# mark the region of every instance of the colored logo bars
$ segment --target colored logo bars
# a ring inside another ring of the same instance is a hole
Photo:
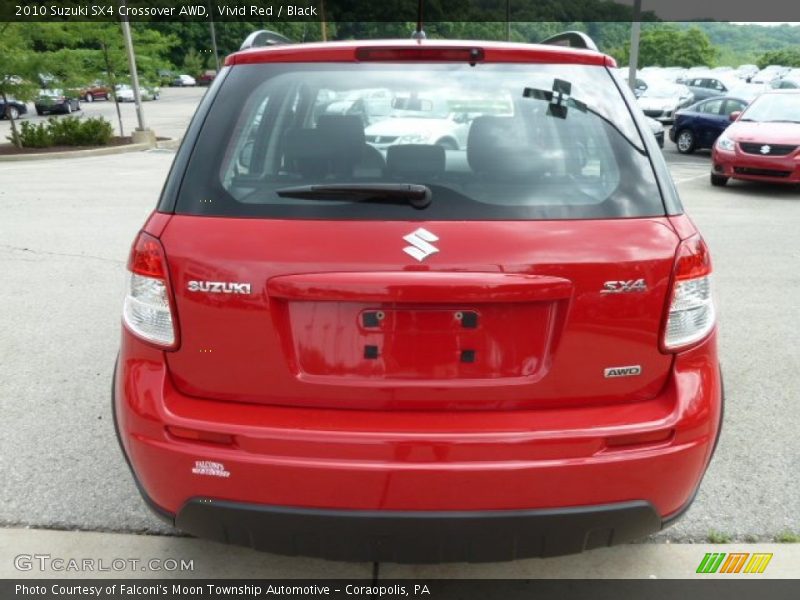
[[[722,573],[730,574],[747,573],[752,574],[759,573],[763,573],[774,555],[770,553],[706,553],[704,557],[697,568],[696,572],[705,574]]]

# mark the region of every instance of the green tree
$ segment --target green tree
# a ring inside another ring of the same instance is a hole
[[[782,50],[778,50],[766,52],[757,57],[756,64],[762,69],[769,65],[779,65],[789,67],[800,67],[800,49],[796,48],[787,48]]]
[[[712,67],[715,63],[718,51],[711,43],[708,37],[701,29],[694,27],[685,29],[672,25],[654,24],[643,28],[641,36],[639,54],[639,68],[646,66],[673,66],[688,67],[704,65]],[[627,64],[629,60],[629,49],[627,43],[609,50],[621,64]]]
[[[193,77],[197,77],[201,72],[203,68],[203,59],[194,47],[190,47],[185,56],[183,62],[183,68],[186,73],[187,74]]]
[[[31,101],[35,98],[39,87],[37,81],[40,70],[40,61],[33,49],[31,41],[24,33],[22,24],[5,22],[0,24],[0,74],[0,97],[6,107],[11,97],[23,102]],[[16,122],[12,111],[7,108],[5,115],[9,119],[11,127],[10,141],[17,147],[22,147]]]

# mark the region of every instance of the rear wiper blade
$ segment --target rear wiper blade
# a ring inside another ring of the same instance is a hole
[[[274,192],[281,197],[320,200],[364,202],[376,202],[392,204],[409,204],[417,209],[423,209],[430,205],[432,200],[432,191],[425,185],[401,183],[393,184],[329,184],[307,185],[279,189]]]

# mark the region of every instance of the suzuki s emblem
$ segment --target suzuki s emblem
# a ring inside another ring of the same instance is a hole
[[[764,155],[765,155],[769,154],[771,150],[771,146],[767,145],[765,145],[760,148],[760,153]]]
[[[430,242],[436,242],[440,239],[437,236],[423,228],[418,228],[417,230],[403,237],[403,239],[411,245],[403,248],[403,251],[420,262],[431,255],[440,251]]]

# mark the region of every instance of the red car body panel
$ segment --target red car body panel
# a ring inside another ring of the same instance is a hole
[[[725,130],[725,135],[735,142],[735,148],[731,151],[722,150],[715,144],[712,151],[712,160],[714,172],[734,179],[783,183],[800,183],[800,124],[786,123],[751,122],[736,121]],[[759,150],[764,146],[794,146],[793,150],[781,156],[771,155],[762,155]],[[746,151],[742,144],[748,144],[750,151]]]
[[[542,507],[563,507],[615,502],[647,497],[664,517],[679,511],[690,499],[710,457],[720,418],[720,387],[715,337],[677,357],[668,382],[657,396],[646,401],[613,405],[512,411],[387,411],[290,408],[198,399],[180,393],[173,385],[162,353],[125,332],[117,377],[117,412],[126,450],[146,491],[157,505],[175,514],[190,497],[209,497],[272,505],[379,510],[489,510]],[[230,434],[235,441],[228,445],[207,444],[173,438],[165,429],[167,425]],[[230,477],[199,477],[191,473],[198,460],[222,462]]]
[[[495,221],[360,221],[196,216],[154,212],[143,229],[161,248],[175,332],[174,345],[164,348],[143,340],[124,325],[112,396],[120,440],[146,499],[172,522],[195,506],[234,501],[259,510],[270,507],[415,515],[524,510],[565,511],[640,501],[653,509],[657,527],[687,508],[711,458],[721,424],[722,390],[715,330],[683,351],[665,351],[663,341],[682,241],[699,237],[692,221],[683,213],[643,218]],[[358,48],[474,48],[470,42],[425,43],[392,41],[301,45],[249,50],[230,56],[225,63],[355,61]],[[614,61],[597,53],[566,48],[480,42],[485,61],[571,63],[611,66]],[[418,263],[403,253],[404,237],[422,227],[436,234],[440,250]],[[576,549],[613,543],[615,528],[595,523],[576,533]],[[213,537],[224,540],[239,539],[224,514]],[[605,370],[630,365],[640,367],[636,377],[609,377]],[[218,293],[197,293],[197,282],[219,282]],[[627,293],[612,293],[617,283],[640,282]],[[247,286],[248,293],[234,293],[224,282]],[[548,554],[544,546],[523,555]],[[377,560],[379,552],[355,555]]]

